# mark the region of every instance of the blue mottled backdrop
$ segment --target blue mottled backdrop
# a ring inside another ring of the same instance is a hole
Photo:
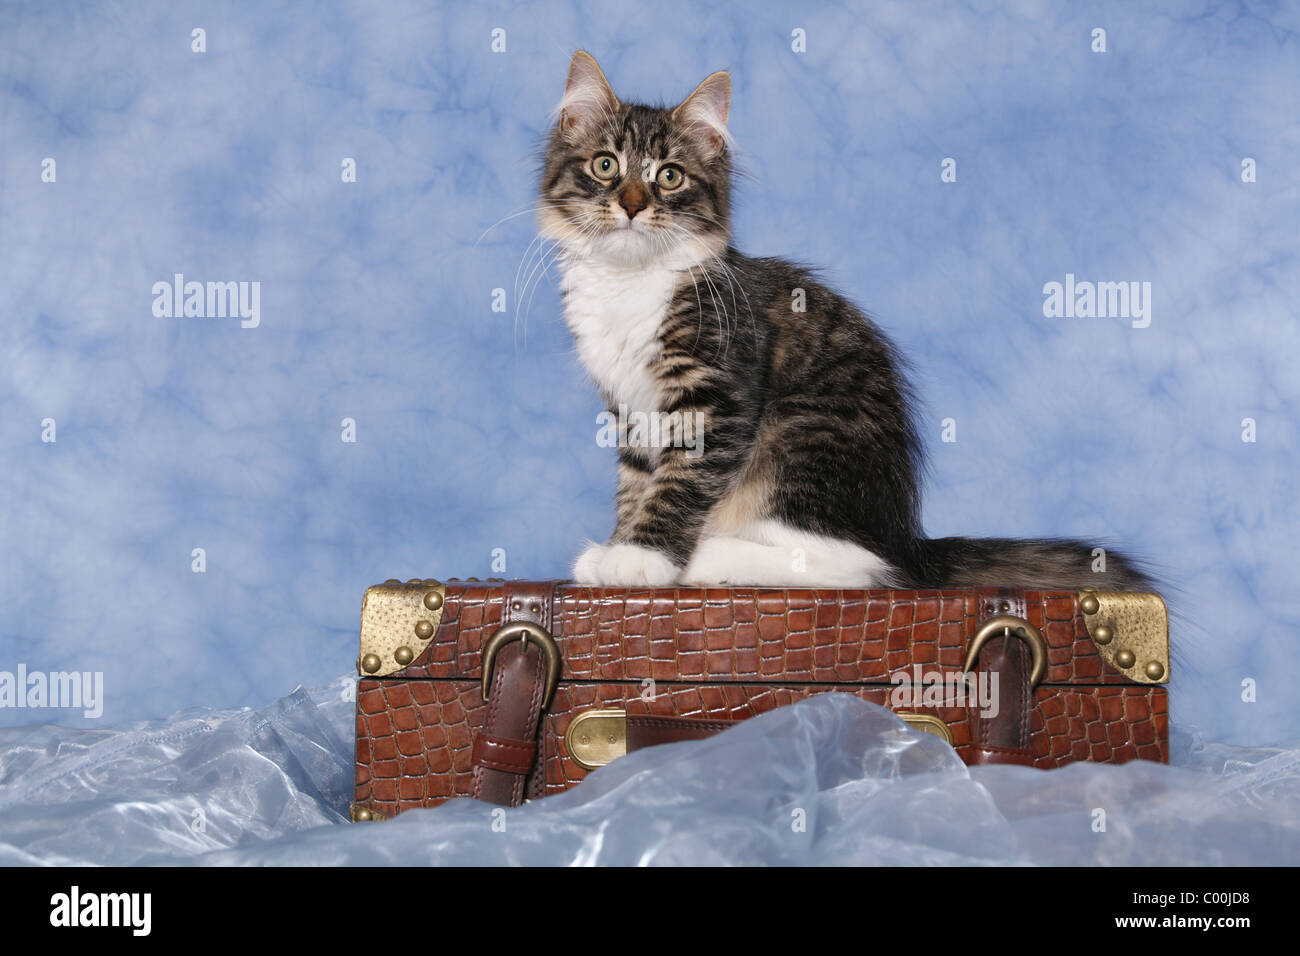
[[[362,591],[388,576],[563,576],[583,537],[602,538],[612,526],[613,452],[596,444],[598,397],[580,369],[559,316],[553,276],[528,257],[537,150],[575,48],[593,51],[624,97],[676,102],[712,69],[732,70],[739,183],[736,234],[743,251],[809,261],[875,316],[912,359],[932,466],[924,515],[930,534],[1067,535],[1132,547],[1159,567],[1175,610],[1174,720],[1225,741],[1263,743],[1300,737],[1295,579],[1300,213],[1300,15],[1293,4],[844,3],[747,5],[669,0],[660,3],[6,4],[0,9],[0,671],[103,671],[107,724],[197,705],[259,704],[352,667]],[[1045,284],[1078,280],[1150,282],[1150,321],[1045,316]],[[155,284],[185,281],[261,283],[258,320],[157,316]],[[0,723],[81,722],[80,711],[2,708]]]

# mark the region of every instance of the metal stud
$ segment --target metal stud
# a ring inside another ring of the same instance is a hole
[[[1096,614],[1100,606],[1097,597],[1093,594],[1087,594],[1080,602],[1080,607],[1085,614]]]
[[[530,605],[530,612],[534,614],[539,614],[541,609],[539,604],[535,603]]]
[[[1152,680],[1160,680],[1164,675],[1164,667],[1159,661],[1151,661],[1146,665],[1145,670],[1146,676]]]
[[[522,609],[522,603],[519,601],[513,601],[511,606],[513,611],[518,611]]]
[[[434,632],[432,623],[426,620],[419,620],[415,626],[415,634],[422,640],[427,640],[431,638]]]
[[[373,815],[370,810],[362,808],[355,811],[355,817],[358,822],[369,822],[373,820]]]
[[[1114,639],[1114,632],[1109,626],[1103,625],[1098,625],[1093,632],[1093,637],[1096,643],[1103,645],[1109,644]]]
[[[404,666],[410,664],[414,657],[414,653],[410,647],[404,645],[397,648],[394,652],[394,659],[400,665]]]
[[[407,581],[407,585],[419,585],[423,583],[422,579],[414,578]]]
[[[383,583],[389,586],[396,585],[400,585],[401,581],[398,579],[388,579]]]
[[[430,587],[435,587],[439,586],[441,582],[436,579],[429,578],[422,581],[423,585]]]
[[[464,579],[468,582],[478,582],[479,578],[471,576],[471,577]]]
[[[367,673],[373,673],[380,669],[381,664],[381,660],[376,654],[366,654],[361,661],[361,669]]]
[[[424,606],[430,610],[439,610],[443,605],[443,597],[438,591],[431,591],[425,595],[423,602]]]
[[[1116,662],[1123,668],[1129,668],[1133,666],[1136,660],[1134,653],[1126,649],[1122,649],[1117,652],[1115,658]]]

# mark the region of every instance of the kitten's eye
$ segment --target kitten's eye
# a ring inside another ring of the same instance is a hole
[[[604,181],[613,180],[618,174],[619,170],[618,161],[612,154],[602,153],[594,157],[591,164],[592,174],[598,179]]]
[[[656,177],[656,181],[660,188],[666,190],[672,190],[678,188],[684,180],[684,173],[680,167],[673,165],[665,165],[659,169]]]

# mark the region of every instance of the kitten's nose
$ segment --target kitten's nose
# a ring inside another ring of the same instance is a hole
[[[626,213],[630,222],[638,213],[646,208],[648,204],[648,196],[644,188],[638,183],[633,183],[623,190],[619,197],[619,203]]]

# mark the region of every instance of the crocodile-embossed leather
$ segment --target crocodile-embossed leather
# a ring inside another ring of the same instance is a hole
[[[563,680],[692,680],[889,681],[889,673],[916,663],[961,669],[968,640],[984,608],[1002,601],[994,592],[966,589],[944,591],[721,589],[675,588],[635,589],[558,586],[554,619],[563,624]],[[478,677],[482,646],[502,621],[502,584],[449,582],[440,627],[434,640],[411,664],[390,676],[417,678]],[[1022,591],[1026,620],[1040,630],[1047,644],[1049,665],[1044,683],[1129,683],[1129,679],[1103,662],[1089,637],[1074,592]]]
[[[528,781],[528,795],[536,797],[572,786],[587,774],[565,752],[564,735],[572,716],[593,707],[620,707],[630,714],[740,720],[821,692],[846,692],[888,707],[891,701],[890,675],[921,665],[929,672],[959,672],[976,622],[999,610],[995,593],[976,591],[790,591],[743,589],[605,589],[562,586],[555,588],[552,629],[563,659],[560,685],[541,722],[535,768]],[[483,644],[503,620],[501,585],[449,582],[441,627],[424,653],[396,675],[359,681],[357,701],[356,802],[382,817],[472,792],[474,739],[486,719],[478,666]],[[1022,591],[1026,619],[1040,629],[1048,646],[1048,672],[1035,692],[1029,720],[1032,766],[1049,769],[1075,761],[1167,760],[1168,700],[1164,686],[1135,685],[1102,662],[1083,625],[1074,593]],[[965,706],[906,706],[909,711],[937,716],[947,725],[959,756],[970,757],[973,719]]]

